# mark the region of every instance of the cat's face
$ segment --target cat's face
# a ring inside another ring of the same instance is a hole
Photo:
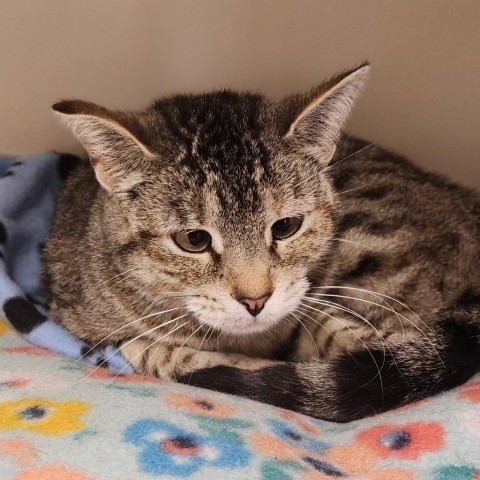
[[[149,180],[135,188],[134,198],[124,198],[120,201],[112,194],[110,201],[117,217],[122,215],[128,218],[128,234],[118,243],[127,242],[145,231],[150,240],[127,253],[125,261],[129,266],[142,265],[136,275],[154,297],[164,290],[193,296],[183,298],[187,308],[206,324],[236,334],[260,331],[271,327],[295,309],[308,287],[307,274],[327,250],[333,231],[333,216],[334,198],[322,164],[289,151],[280,137],[272,138],[263,134],[258,124],[253,131],[222,118],[222,134],[210,145],[212,129],[218,128],[219,119],[213,116],[211,123],[203,123],[194,139],[196,146],[177,143],[175,150],[178,155],[164,155],[144,177]]]
[[[114,114],[98,107],[78,102],[64,102],[55,108],[65,115],[76,117],[76,132],[86,145],[99,180],[106,190],[106,234],[125,270],[132,269],[144,296],[153,300],[166,296],[174,296],[202,323],[229,334],[240,335],[270,329],[295,311],[309,286],[307,276],[324,257],[334,234],[335,197],[326,172],[347,108],[352,104],[368,68],[362,67],[308,97],[290,98],[279,104],[269,103],[261,96],[223,92],[197,96],[180,96],[158,101],[147,111],[136,115]]]

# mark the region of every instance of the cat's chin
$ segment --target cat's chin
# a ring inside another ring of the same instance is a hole
[[[279,320],[262,320],[258,318],[253,318],[247,319],[237,322],[226,325],[218,326],[216,328],[224,333],[224,334],[237,336],[247,336],[257,334],[268,331],[270,329],[274,326],[278,324]]]
[[[236,335],[249,335],[261,333],[266,331],[274,325],[270,324],[267,324],[260,322],[253,322],[250,324],[246,324],[241,326],[237,329],[232,329],[228,333]]]

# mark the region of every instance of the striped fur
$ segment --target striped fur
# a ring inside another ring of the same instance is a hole
[[[88,149],[94,169],[86,165],[74,171],[60,201],[53,233],[46,250],[52,318],[81,338],[93,343],[115,342],[138,372],[241,395],[325,419],[348,421],[428,396],[462,383],[480,369],[480,195],[424,171],[385,149],[341,134],[342,128],[369,70],[365,65],[337,76],[308,93],[274,103],[259,95],[225,91],[199,95],[179,95],[159,100],[144,112],[113,112],[86,102],[66,101],[54,106]],[[188,253],[177,246],[171,237],[175,232],[204,229],[212,236],[211,246],[203,253]],[[286,240],[274,240],[270,226],[285,216],[302,218],[300,229]],[[261,312],[254,316],[242,300],[268,298]]]

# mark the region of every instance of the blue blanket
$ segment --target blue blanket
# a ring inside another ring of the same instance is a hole
[[[0,157],[0,310],[12,326],[32,343],[75,359],[84,358],[95,365],[103,364],[112,369],[131,373],[131,367],[113,347],[101,348],[92,348],[49,319],[41,284],[42,268],[42,249],[49,235],[55,211],[57,199],[67,176],[82,160],[74,155],[50,153],[18,158]]]

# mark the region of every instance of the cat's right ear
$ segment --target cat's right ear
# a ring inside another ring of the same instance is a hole
[[[61,118],[63,123],[69,127],[80,141],[86,150],[93,166],[99,182],[107,191],[126,190],[139,181],[140,167],[147,159],[155,156],[141,139],[143,129],[135,115],[123,112],[112,111],[93,103],[76,100],[65,100],[55,104],[51,107]]]
[[[365,63],[354,69],[341,73],[320,85],[307,94],[285,98],[280,107],[287,111],[286,119],[288,123],[283,138],[288,141],[293,148],[306,152],[318,158],[320,162],[325,163],[331,159],[334,153],[344,125],[352,109],[356,99],[365,85],[369,71],[369,65]]]

